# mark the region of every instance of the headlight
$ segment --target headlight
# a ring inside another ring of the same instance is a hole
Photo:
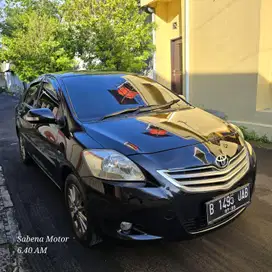
[[[137,165],[125,156],[116,151],[112,150],[100,149],[94,149],[90,150],[83,150],[83,157],[94,176],[100,178],[110,180],[138,181],[144,181],[145,178],[142,172]]]
[[[242,130],[237,126],[233,124],[230,124],[237,132],[242,139],[244,139],[244,136]]]

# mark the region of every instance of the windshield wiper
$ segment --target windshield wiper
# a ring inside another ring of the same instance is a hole
[[[130,113],[135,112],[146,106],[142,105],[143,106],[139,106],[134,108],[128,108],[121,111],[115,112],[104,116],[101,120],[104,120],[108,118],[120,115],[127,113]]]
[[[169,108],[173,105],[181,101],[179,100],[181,99],[176,99],[174,100],[173,100],[165,104],[161,105],[153,105],[145,107],[139,109],[139,112],[151,111],[161,109]]]
[[[104,116],[101,120],[103,120],[120,115],[128,113],[139,112],[139,113],[144,112],[151,111],[159,109],[169,108],[170,107],[174,104],[178,103],[180,100],[181,99],[178,99],[174,100],[162,105],[143,105],[133,108],[128,108],[121,111],[115,112]]]

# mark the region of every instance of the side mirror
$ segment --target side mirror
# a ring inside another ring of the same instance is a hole
[[[186,99],[184,95],[178,95],[179,97],[186,101]]]
[[[25,120],[32,123],[50,123],[52,124],[57,122],[53,113],[50,109],[46,108],[40,108],[38,109],[33,109],[29,110],[26,116],[25,115]]]

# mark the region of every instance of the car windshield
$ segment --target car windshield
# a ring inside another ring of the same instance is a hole
[[[100,120],[109,115],[123,111],[128,113],[127,109],[142,108],[151,106],[164,105],[170,102],[171,108],[184,107],[190,106],[184,101],[180,99],[179,102],[171,104],[172,101],[179,99],[179,97],[163,86],[147,77],[127,74],[89,75],[79,75],[66,77],[62,78],[65,84],[73,106],[78,118],[82,121]]]

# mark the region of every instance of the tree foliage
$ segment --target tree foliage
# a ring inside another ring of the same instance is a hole
[[[31,80],[41,74],[54,71],[60,71],[64,69],[71,69],[73,66],[73,60],[65,51],[60,41],[56,38],[58,34],[58,27],[59,23],[56,19],[43,14],[39,14],[34,11],[30,11],[22,14],[20,18],[21,27],[12,32],[12,36],[3,36],[2,43],[6,50],[3,50],[2,54],[2,58],[15,64],[15,70],[19,75],[22,80],[27,81]]]
[[[63,7],[63,14],[67,29],[70,36],[70,44],[85,62],[87,62],[90,68],[96,68],[108,70],[114,70],[133,71],[138,72],[143,70],[147,65],[147,61],[150,57],[153,51],[152,38],[152,34],[153,24],[147,22],[147,14],[143,12],[139,12],[138,2],[134,0],[106,0],[102,1],[92,0],[67,0]]]
[[[14,0],[9,0],[5,9],[6,18],[2,24],[2,37],[1,39],[2,47],[0,55],[2,61],[13,62],[15,71],[23,81],[29,81],[41,74],[70,69],[72,68],[74,63],[72,54],[64,49],[64,43],[59,37],[61,34],[61,24],[56,12],[57,2],[54,3],[48,0],[42,1],[26,0],[22,1]]]
[[[129,71],[140,72],[146,68],[148,61],[152,54],[153,49],[151,32],[154,27],[152,23],[147,22],[147,14],[140,11],[137,0],[92,0],[6,0],[5,15],[4,21],[0,23],[2,49],[0,55],[2,60],[12,61],[15,65],[16,71],[22,80],[30,80],[43,73],[71,69],[74,64],[74,56],[81,58],[89,69]]]

